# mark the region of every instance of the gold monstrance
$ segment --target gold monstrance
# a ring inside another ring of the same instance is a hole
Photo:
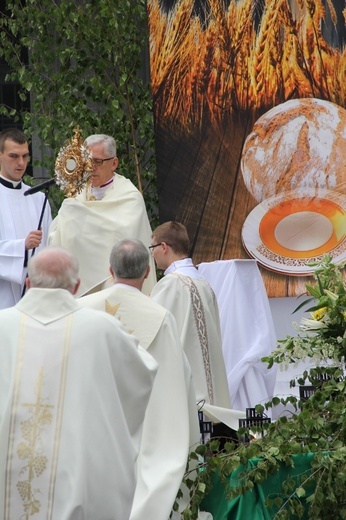
[[[60,150],[57,157],[55,165],[55,180],[67,197],[71,198],[75,197],[82,189],[87,182],[90,175],[93,169],[92,160],[92,155],[89,149],[82,144],[82,139],[80,135],[80,129],[78,125],[74,130],[74,135]]]

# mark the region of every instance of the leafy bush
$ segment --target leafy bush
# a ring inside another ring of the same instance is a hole
[[[302,305],[314,304],[308,309],[312,318],[302,318],[301,323],[296,325],[299,331],[298,337],[289,336],[278,345],[271,355],[263,359],[269,367],[276,363],[280,364],[295,363],[308,358],[316,360],[316,367],[306,372],[291,385],[307,383],[314,387],[314,393],[305,401],[293,396],[284,399],[275,397],[263,406],[257,406],[256,411],[261,414],[272,407],[290,404],[293,412],[279,417],[275,422],[264,424],[262,428],[238,429],[239,438],[246,435],[252,442],[226,442],[222,451],[218,440],[214,439],[205,446],[199,446],[191,455],[189,460],[198,466],[187,472],[184,481],[190,491],[190,501],[181,516],[185,519],[196,519],[201,502],[212,488],[214,479],[220,479],[224,484],[229,500],[252,489],[254,485],[263,482],[271,475],[277,473],[282,465],[293,468],[295,457],[305,455],[311,457],[310,470],[302,473],[298,479],[287,478],[282,484],[282,495],[267,499],[268,510],[275,510],[272,518],[286,520],[306,517],[310,520],[346,519],[346,382],[344,376],[346,325],[346,286],[343,274],[344,265],[334,265],[328,256],[316,268],[314,276],[316,284],[306,284],[307,293],[312,297]],[[237,484],[230,487],[228,476],[235,470],[239,471]],[[247,463],[254,458],[260,459],[255,468]]]

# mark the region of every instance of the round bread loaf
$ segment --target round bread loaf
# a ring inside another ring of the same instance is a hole
[[[288,190],[298,189],[302,194],[307,190],[316,189],[328,189],[344,191],[346,178],[346,110],[334,103],[314,98],[291,100],[276,106],[260,117],[255,123],[252,131],[248,136],[243,147],[241,161],[241,169],[246,187],[258,202]]]

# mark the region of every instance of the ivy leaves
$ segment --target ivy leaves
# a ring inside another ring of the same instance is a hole
[[[23,6],[21,0],[11,0],[0,19],[0,56],[10,65],[6,81],[20,83],[19,97],[24,101],[30,94],[31,112],[17,113],[13,107],[1,106],[0,111],[15,120],[22,120],[25,133],[41,138],[44,157],[43,164],[52,173],[58,149],[72,136],[75,127],[79,124],[84,138],[91,133],[105,133],[116,137],[119,151],[119,173],[129,177],[143,193],[150,214],[155,217],[157,205],[156,180],[156,168],[154,154],[154,129],[151,92],[144,65],[143,57],[148,46],[147,18],[145,1],[126,0],[89,0],[84,2],[41,0],[27,0]]]
[[[346,519],[346,501],[345,497],[346,477],[346,384],[345,375],[346,283],[344,279],[344,265],[334,265],[328,256],[316,268],[315,275],[316,283],[307,285],[307,291],[311,298],[300,306],[309,305],[308,312],[312,313],[311,324],[305,322],[305,327],[297,327],[300,332],[298,337],[289,336],[280,342],[272,355],[263,359],[269,365],[295,363],[308,357],[316,359],[316,367],[304,372],[301,377],[291,382],[291,386],[307,384],[314,388],[312,394],[306,401],[293,396],[285,398],[274,397],[263,406],[257,406],[256,411],[260,414],[269,409],[279,405],[288,411],[274,422],[250,429],[242,428],[238,430],[239,442],[226,442],[222,451],[216,439],[191,454],[191,459],[199,460],[199,466],[189,478],[190,504],[182,513],[182,518],[196,519],[199,506],[211,490],[215,482],[223,482],[228,501],[245,494],[259,484],[264,484],[274,475],[278,475],[283,468],[288,468],[286,477],[282,481],[281,489],[277,494],[267,493],[266,504],[270,518],[277,520],[295,520],[301,518],[312,520]],[[297,466],[300,460],[309,462],[301,469]],[[247,437],[251,442],[242,442]],[[323,327],[316,326],[322,321]]]

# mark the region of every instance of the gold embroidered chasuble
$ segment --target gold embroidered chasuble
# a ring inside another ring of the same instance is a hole
[[[32,518],[43,518],[51,520],[76,520],[82,518],[122,520],[129,517],[136,483],[135,464],[138,453],[144,416],[157,366],[155,362],[121,326],[106,314],[80,308],[72,296],[66,291],[55,289],[31,289],[15,307],[0,311],[0,509],[3,520],[28,520]]]
[[[63,406],[66,384],[71,316],[67,317],[64,329],[53,324],[54,331],[49,345],[42,341],[42,331],[36,328],[30,317],[22,315],[19,326],[20,331],[13,391],[12,414],[9,435],[8,455],[6,469],[6,505],[5,520],[20,519],[25,511],[27,519],[36,513],[50,518],[52,514],[55,478],[56,474]],[[28,327],[33,328],[29,338],[26,332]],[[35,350],[29,347],[35,344]],[[49,379],[49,390],[47,386],[47,379]],[[53,357],[52,350],[56,353]]]

